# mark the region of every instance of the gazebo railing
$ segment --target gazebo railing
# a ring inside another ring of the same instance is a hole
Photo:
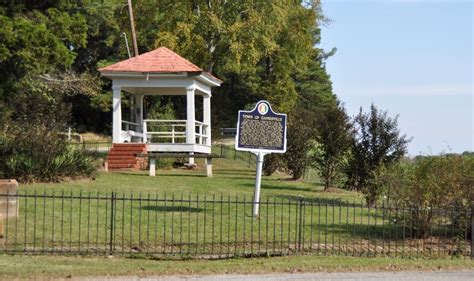
[[[122,125],[121,130],[122,128],[121,135],[121,140],[125,142],[132,142],[132,137],[142,138],[143,139],[142,129],[142,125],[141,124],[128,121],[122,120]]]
[[[186,143],[186,120],[158,120],[144,119],[143,122],[143,130],[144,142],[151,143],[155,143],[154,139],[158,139],[158,143]],[[203,145],[207,144],[207,140],[209,137],[209,125],[199,121],[195,121],[195,135],[196,139],[195,143],[198,144]]]
[[[197,133],[195,133],[195,135],[197,139],[197,143],[201,145],[205,145],[207,144],[207,140],[209,136],[208,133],[209,127],[208,125],[204,123],[199,121],[195,121],[195,126],[197,129]]]
[[[128,121],[122,120],[122,130],[129,131],[141,132],[142,130],[142,126],[141,124]]]

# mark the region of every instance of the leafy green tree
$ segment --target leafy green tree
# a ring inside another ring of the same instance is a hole
[[[313,148],[317,137],[319,133],[316,125],[322,114],[328,108],[332,108],[336,106],[336,98],[332,91],[332,84],[323,63],[322,51],[314,48],[313,53],[313,57],[307,68],[298,72],[295,76],[295,84],[298,95],[298,102],[296,106],[289,114],[288,129],[288,151],[283,157],[287,167],[292,175],[293,179],[299,179],[303,174],[304,170],[311,162],[310,152]],[[266,162],[271,161],[269,158]]]
[[[288,127],[288,136],[287,151],[284,158],[286,165],[294,181],[302,177],[305,169],[310,162],[309,153],[313,146],[316,133],[314,122],[314,118],[312,118],[312,112],[304,109],[296,109],[296,112],[292,112]]]
[[[330,81],[324,67],[325,52],[314,47],[320,42],[319,24],[324,18],[319,0],[285,2],[260,0],[256,1],[223,1],[201,0],[171,1],[133,0],[140,53],[162,46],[168,47],[224,80],[224,84],[214,92],[212,117],[215,130],[223,126],[235,126],[237,110],[261,99],[268,99],[278,112],[292,112],[294,107],[308,104],[307,100],[301,102],[303,97],[324,105],[332,98]],[[60,0],[52,1],[0,0],[0,74],[3,78],[0,84],[0,120],[7,120],[13,111],[12,104],[18,92],[18,80],[27,75],[53,74],[68,71],[91,78],[97,77],[96,67],[128,58],[122,32],[126,33],[130,39],[128,14],[123,2],[115,0],[87,1]],[[109,131],[111,98],[109,84],[105,83],[94,95],[63,95],[63,101],[71,106],[71,123],[84,130]],[[172,100],[176,114],[180,115],[183,109],[176,107],[183,104],[178,100]]]
[[[0,82],[0,120],[5,122],[14,110],[11,106],[19,92],[18,85],[20,80],[24,77],[50,73],[73,72],[86,76],[99,85],[98,74],[96,70],[97,64],[104,60],[108,61],[125,58],[126,48],[121,40],[116,13],[120,13],[120,7],[124,4],[114,0],[92,1],[78,1],[68,0],[48,1],[0,0],[0,74],[3,78]],[[101,89],[93,95],[84,95],[64,96],[64,101],[72,106],[72,116],[71,123],[78,125],[86,126],[89,130],[104,130],[111,119],[105,112],[109,110],[111,102],[110,95],[104,94],[100,95]]]
[[[24,77],[17,85],[19,96],[13,101],[12,105],[15,109],[7,123],[3,125],[0,140],[0,170],[5,177],[14,178],[22,182],[49,181],[59,181],[65,178],[91,176],[95,173],[95,167],[91,159],[86,152],[69,145],[64,134],[70,117],[69,108],[62,100],[61,95],[66,94],[72,94],[76,89],[87,91],[87,86],[76,85],[70,88],[60,80],[52,77],[38,78]]]
[[[137,20],[138,39],[141,51],[147,51],[160,46],[168,47],[224,80],[224,84],[216,90],[213,100],[213,114],[215,126],[234,126],[236,121],[236,111],[260,99],[269,100],[277,111],[290,112],[296,104],[298,99],[294,77],[296,73],[304,70],[313,57],[316,33],[318,29],[317,21],[322,17],[319,8],[319,1],[305,5],[298,1],[294,2],[242,1],[205,1],[201,0],[175,1],[145,1],[138,1],[134,7],[137,14],[141,15]],[[123,27],[127,24],[127,19],[123,18]]]
[[[0,104],[4,105],[0,109],[0,117],[5,122],[14,110],[11,106],[21,93],[20,81],[25,77],[54,72],[60,72],[69,69],[74,61],[76,55],[73,50],[85,46],[87,27],[86,22],[80,14],[68,9],[76,6],[67,1],[45,1],[34,3],[35,1],[3,1],[0,11],[0,74],[2,78],[0,82]]]
[[[327,190],[333,183],[343,159],[347,154],[351,144],[352,136],[352,124],[350,119],[346,113],[344,108],[338,101],[337,106],[328,108],[321,112],[320,116],[316,121],[316,128],[318,132],[316,136],[316,141],[317,145],[311,158],[313,166],[315,166],[324,182],[324,190]]]
[[[407,145],[410,140],[405,135],[401,135],[398,126],[398,116],[394,118],[389,117],[386,111],[381,111],[372,104],[369,113],[364,113],[361,108],[359,113],[354,120],[356,131],[352,143],[351,158],[345,171],[348,179],[346,186],[362,191],[365,195],[368,205],[373,205],[376,201],[381,191],[376,185],[370,184],[375,172],[381,165],[388,166],[400,160],[407,153]]]

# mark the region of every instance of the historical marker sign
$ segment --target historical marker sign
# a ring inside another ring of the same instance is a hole
[[[282,153],[286,152],[286,124],[287,118],[286,114],[275,113],[272,109],[268,101],[263,100],[258,102],[253,110],[249,111],[239,110],[238,117],[237,132],[235,146],[235,150],[249,151],[257,154],[256,177],[255,190],[253,202],[253,216],[257,218],[259,210],[259,206],[262,166],[265,154],[274,153]]]
[[[236,150],[249,151],[257,153],[261,152],[266,153],[282,153],[286,152],[286,124],[287,118],[286,114],[274,113],[268,101],[259,101],[253,110],[249,111],[240,110],[238,114],[238,120],[236,140],[235,146]]]

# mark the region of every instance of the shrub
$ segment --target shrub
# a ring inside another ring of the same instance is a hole
[[[48,95],[50,87],[36,81],[27,81],[23,94],[17,97],[14,104],[16,110],[9,119],[7,123],[1,124],[2,136],[0,143],[0,169],[5,177],[14,178],[22,182],[47,181],[58,181],[67,177],[91,176],[95,170],[92,158],[87,155],[86,151],[70,146],[62,133],[66,131],[70,109],[60,99]]]
[[[466,211],[470,208],[474,198],[473,188],[474,184],[474,158],[457,155],[439,155],[441,156],[418,157],[412,161],[407,161],[389,168],[382,168],[377,171],[371,184],[378,187],[380,192],[385,192],[395,204],[408,210],[406,216],[409,220],[408,225],[413,225],[412,234],[419,237],[426,237],[433,223],[442,219],[450,222],[453,229],[464,229],[468,228],[469,223]]]
[[[410,140],[404,135],[400,135],[397,118],[392,118],[388,116],[386,111],[381,111],[372,105],[369,113],[363,113],[361,108],[360,112],[354,119],[356,132],[354,136],[349,164],[349,168],[345,169],[348,178],[347,187],[360,190],[365,194],[367,203],[369,206],[374,204],[380,194],[378,189],[372,189],[375,187],[371,182],[376,171],[383,165],[388,166],[397,162],[403,157],[407,150],[407,145]]]
[[[272,175],[276,171],[283,166],[282,163],[282,158],[280,154],[272,153],[271,154],[265,155],[262,170],[263,175],[268,176]]]
[[[9,178],[14,178],[24,183],[39,181],[58,181],[68,177],[91,176],[95,173],[95,167],[92,158],[85,153],[86,152],[72,146],[66,146],[51,153],[41,155],[21,152],[7,156],[3,170],[4,175]]]

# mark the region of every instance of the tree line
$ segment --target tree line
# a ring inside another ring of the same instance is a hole
[[[382,193],[379,184],[373,184],[382,168],[397,164],[406,155],[409,138],[399,132],[397,120],[373,105],[367,113],[362,110],[353,119],[347,115],[343,104],[333,92],[331,80],[324,65],[337,50],[324,51],[319,45],[321,40],[321,25],[327,21],[323,13],[320,0],[280,1],[147,0],[132,1],[135,14],[139,54],[164,45],[223,80],[222,86],[214,90],[212,111],[213,129],[235,126],[238,109],[251,109],[257,100],[267,99],[276,111],[288,113],[288,152],[283,155],[268,155],[263,169],[268,176],[278,169],[287,170],[296,181],[301,177],[305,168],[314,167],[318,171],[326,189],[336,186],[358,190],[365,194],[368,204],[375,204]],[[1,170],[5,176],[19,178],[27,181],[60,180],[65,176],[93,175],[92,161],[65,144],[63,134],[68,126],[84,131],[111,134],[111,98],[110,82],[100,77],[97,68],[129,58],[124,37],[130,38],[129,14],[123,0],[60,0],[52,1],[0,0],[0,126]],[[145,107],[150,117],[185,118],[185,100],[181,97],[145,97]],[[124,107],[129,106],[124,98]]]

